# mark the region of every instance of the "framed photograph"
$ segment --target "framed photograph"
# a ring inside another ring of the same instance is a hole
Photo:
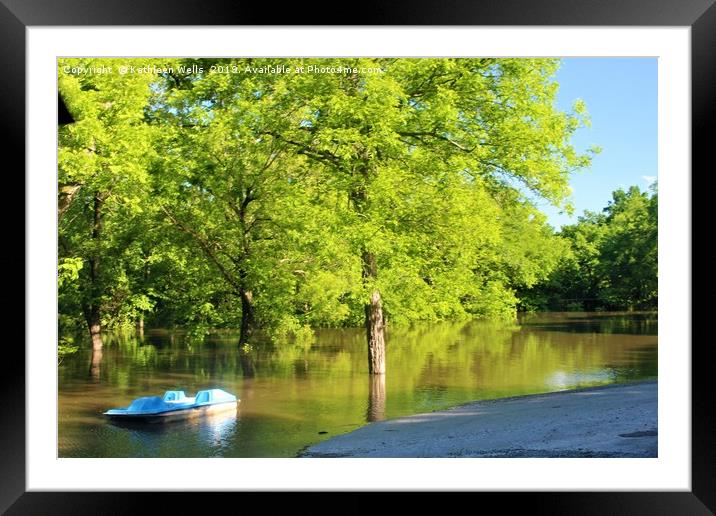
[[[691,170],[706,157],[705,127],[714,105],[716,9],[710,1],[534,4],[516,0],[499,5],[362,9],[347,26],[289,9],[278,17],[263,6],[197,7],[190,3],[153,2],[134,12],[119,2],[90,7],[78,2],[2,2],[3,82],[8,148],[25,148],[25,348],[4,374],[6,409],[14,418],[3,426],[1,508],[15,514],[68,510],[95,513],[108,505],[129,512],[139,501],[124,492],[151,491],[527,491],[555,510],[708,514],[715,507],[713,430],[702,349],[691,341]]]

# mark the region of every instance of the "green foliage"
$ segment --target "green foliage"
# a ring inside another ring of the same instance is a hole
[[[571,243],[571,252],[549,278],[535,289],[532,295],[541,299],[542,305],[554,309],[576,310],[589,309],[652,309],[658,306],[658,203],[657,186],[653,184],[651,196],[634,185],[627,190],[619,189],[613,193],[613,198],[601,214],[585,212],[577,224],[561,228],[561,236]]]
[[[149,180],[147,167],[155,152],[151,127],[144,122],[144,113],[153,78],[152,74],[107,74],[64,72],[66,67],[76,70],[100,67],[112,61],[100,59],[58,59],[59,88],[77,122],[59,129],[58,169],[59,189],[59,295],[60,313],[81,321],[96,307],[107,323],[121,325],[125,319],[148,304],[139,300],[142,294],[127,260],[137,253],[137,228],[141,227],[151,208],[147,185]]]
[[[79,278],[79,273],[83,266],[83,262],[82,258],[74,257],[66,257],[64,258],[60,258],[58,265],[58,287],[61,291],[64,288],[71,288]]]
[[[60,361],[65,357],[77,353],[79,350],[79,346],[75,342],[75,338],[71,336],[65,335],[61,336],[58,342],[58,357]]]
[[[482,316],[514,317],[516,308],[530,301],[522,294],[547,279],[559,264],[571,263],[567,236],[556,236],[530,199],[540,198],[569,210],[569,173],[590,163],[590,153],[580,156],[570,144],[572,133],[589,122],[583,101],[569,114],[555,108],[557,59],[366,59],[281,59],[287,67],[334,66],[381,69],[381,73],[249,73],[244,70],[278,63],[278,59],[244,59],[121,59],[124,65],[170,67],[174,70],[120,75],[64,73],[64,66],[119,66],[118,59],[60,59],[59,86],[78,122],[60,130],[60,260],[59,264],[60,314],[79,321],[93,307],[100,307],[105,328],[125,328],[142,318],[151,326],[188,326],[198,341],[212,328],[253,324],[277,340],[311,341],[314,327],[362,326],[366,299],[375,288],[381,291],[387,321],[394,325]],[[365,273],[365,255],[375,258],[375,273]],[[243,73],[222,73],[211,65],[239,69]],[[623,274],[630,274],[626,257]]]
[[[648,307],[656,307],[658,296],[658,197],[655,184],[651,197],[634,186],[627,191],[617,190],[613,195],[613,200],[605,210],[606,214],[607,234],[601,250],[601,297],[605,304],[612,306],[623,306],[630,309]]]

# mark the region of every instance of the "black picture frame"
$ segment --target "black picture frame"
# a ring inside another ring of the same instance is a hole
[[[288,3],[279,7],[270,3],[218,0],[103,0],[0,0],[0,111],[2,118],[4,157],[20,163],[14,170],[24,166],[25,128],[25,30],[27,26],[100,25],[324,25],[450,25],[575,26],[687,26],[691,28],[692,57],[692,168],[706,174],[712,145],[706,131],[716,113],[716,0],[517,0],[461,2],[457,0],[377,2],[373,0],[359,2],[353,12],[339,15],[329,6],[322,8],[318,4]],[[692,347],[692,488],[691,492],[473,493],[482,498],[494,499],[505,506],[524,504],[537,513],[612,514],[712,514],[716,509],[716,418],[707,383],[708,341],[678,344]],[[145,493],[25,492],[25,350],[16,344],[25,333],[21,328],[17,339],[8,338],[0,377],[3,412],[8,416],[0,427],[0,510],[9,514],[126,514],[159,497],[163,510],[184,512],[195,503],[206,504],[206,495],[149,494]],[[307,500],[300,505],[314,513],[323,504]],[[24,179],[13,191],[13,196],[25,198]],[[345,506],[358,509],[365,504],[343,501]],[[317,493],[300,493],[301,498],[315,498]],[[422,503],[423,496],[415,494],[412,503]],[[13,225],[19,233],[25,226]],[[33,308],[16,302],[26,310]],[[24,231],[17,241],[25,240]],[[24,245],[21,253],[25,265]]]

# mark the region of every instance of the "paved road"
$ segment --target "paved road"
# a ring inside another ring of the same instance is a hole
[[[377,422],[310,447],[299,456],[305,457],[629,457],[657,457],[657,381],[635,383],[471,403],[448,410]]]

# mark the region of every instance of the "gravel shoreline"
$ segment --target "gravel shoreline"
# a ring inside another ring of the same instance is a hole
[[[658,384],[656,380],[474,402],[446,410],[372,423],[354,431],[311,446],[301,453],[299,457],[381,457],[385,458],[414,457],[422,458],[433,457],[658,457]]]

